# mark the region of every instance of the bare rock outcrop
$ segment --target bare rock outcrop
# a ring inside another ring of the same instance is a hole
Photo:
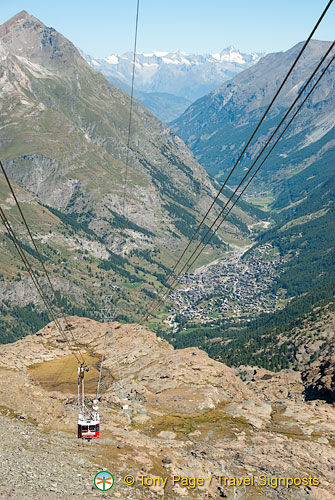
[[[145,327],[137,325],[103,324],[87,318],[71,317],[69,335],[72,345],[76,344],[90,367],[86,381],[87,399],[94,397],[105,334],[113,326],[114,337],[106,348],[100,401],[101,437],[93,443],[78,442],[76,438],[76,378],[77,360],[52,323],[33,335],[11,344],[0,346],[0,420],[5,439],[6,452],[0,455],[8,481],[0,482],[0,498],[19,498],[24,484],[26,500],[49,498],[71,498],[76,495],[94,498],[100,495],[92,488],[94,475],[100,470],[110,470],[116,479],[112,497],[132,500],[163,497],[168,500],[221,498],[251,500],[333,500],[335,496],[334,448],[335,440],[335,407],[321,400],[304,401],[304,388],[299,373],[288,370],[277,373],[255,367],[243,367],[245,383],[231,368],[209,358],[207,354],[196,348],[176,350]],[[253,478],[254,486],[222,484],[223,478]],[[288,487],[273,483],[279,478],[295,477],[298,484]],[[192,488],[186,479],[194,477],[203,478],[205,483]],[[127,486],[123,479],[128,473],[134,477],[135,486]],[[120,392],[120,381],[116,361],[117,354],[125,394]],[[315,478],[319,484],[302,484],[299,478]],[[186,478],[184,483],[171,481],[173,476]],[[126,404],[131,418],[129,423],[125,410]],[[141,484],[141,478],[149,478],[147,484]],[[42,462],[45,473],[41,474],[39,467]],[[72,470],[76,472],[74,480],[70,481]],[[266,477],[266,485],[259,482]],[[156,484],[149,485],[155,477]]]
[[[335,374],[334,370],[335,362],[335,353],[324,358],[316,360],[313,364],[302,373],[302,378],[305,390],[305,394],[306,400],[323,400],[329,403],[335,403]]]

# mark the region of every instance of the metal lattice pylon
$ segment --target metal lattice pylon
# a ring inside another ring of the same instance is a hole
[[[130,422],[131,418],[131,409],[126,398],[122,378],[115,339],[113,326],[110,324],[110,328],[106,330],[102,354],[102,360],[101,360],[99,377],[97,389],[97,399],[98,399],[100,388],[103,385],[102,380],[102,370],[106,347],[111,346],[114,354],[114,363],[112,367],[112,373],[116,371],[117,372],[118,380],[115,385],[118,387],[120,394],[120,398],[122,402],[122,406],[125,414]],[[113,302],[113,295],[106,295],[103,300],[103,305],[100,310],[101,321],[107,323],[111,323],[116,318],[116,308]]]

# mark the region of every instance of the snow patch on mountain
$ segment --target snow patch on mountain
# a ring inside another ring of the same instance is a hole
[[[153,51],[150,53],[142,54],[143,56],[148,57],[156,56],[157,57],[163,57],[167,55],[169,53],[167,52],[161,52],[157,51]]]
[[[113,55],[109,56],[104,59],[107,63],[112,64],[118,64],[119,62],[119,58],[117,56]]]
[[[250,60],[250,58],[245,57],[246,55],[237,50],[235,47],[231,46],[222,51],[221,53],[211,54],[214,59],[223,62],[223,61],[235,63],[244,65],[248,63],[246,62]],[[259,60],[258,54],[251,54],[251,56],[256,56],[255,60]]]

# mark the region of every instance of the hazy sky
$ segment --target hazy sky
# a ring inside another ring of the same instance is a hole
[[[209,53],[218,52],[230,44],[245,52],[261,51],[270,52],[285,50],[307,37],[326,4],[326,0],[150,0],[140,0],[138,52],[150,52],[151,50],[172,51],[179,49],[191,53]],[[21,10],[25,10],[45,23],[59,31],[88,54],[98,57],[103,57],[112,53],[123,53],[132,49],[133,43],[136,7],[136,0],[0,0],[0,24]],[[335,3],[331,7],[314,38],[324,40],[332,40],[335,32]]]

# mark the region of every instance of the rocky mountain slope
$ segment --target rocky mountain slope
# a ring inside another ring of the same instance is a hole
[[[0,156],[10,177],[24,189],[20,191],[22,199],[30,200],[26,207],[36,209],[34,232],[43,245],[43,251],[60,284],[58,288],[61,293],[72,291],[65,299],[79,307],[97,308],[94,297],[100,296],[111,279],[126,281],[126,290],[135,289],[135,303],[141,300],[137,288],[143,285],[151,295],[155,286],[164,279],[166,269],[175,259],[175,252],[182,248],[200,217],[208,207],[217,189],[181,140],[136,101],[133,110],[130,161],[127,187],[124,192],[125,168],[129,112],[129,95],[109,83],[101,74],[90,67],[70,41],[23,10],[0,27],[1,120],[0,137]],[[256,213],[246,205],[220,235],[213,241],[216,248],[225,248],[224,238],[237,244],[250,235],[246,225],[256,221]],[[11,276],[12,282],[3,297],[8,303],[20,287],[22,294],[25,286],[14,281],[20,279],[21,264],[12,260],[9,270],[6,263],[12,258],[6,233],[2,232],[1,239],[5,260],[0,272]],[[13,201],[2,184],[2,204],[5,210],[12,210]],[[13,226],[23,234],[17,216]],[[217,249],[211,248],[207,258],[217,254]],[[36,214],[48,214],[45,220]]]
[[[71,498],[78,494],[94,498],[101,495],[93,489],[93,478],[98,471],[107,469],[114,474],[115,485],[112,491],[115,498],[176,498],[281,499],[334,499],[334,469],[335,412],[333,406],[322,400],[305,401],[305,389],[317,378],[306,373],[303,382],[300,373],[286,370],[276,374],[256,367],[245,367],[241,370],[245,383],[228,367],[211,359],[196,347],[176,351],[167,343],[139,325],[121,325],[113,323],[115,340],[127,401],[131,409],[131,423],[123,414],[115,358],[115,348],[107,348],[100,410],[101,418],[101,438],[90,443],[78,442],[76,436],[76,361],[58,334],[53,324],[47,325],[44,329],[13,344],[0,347],[0,416],[4,442],[0,452],[4,479],[0,484],[2,498],[19,497],[24,486],[26,498]],[[96,385],[97,370],[107,325],[83,318],[71,317],[71,331],[92,370],[88,371],[87,392],[93,396]],[[204,483],[192,488],[191,484],[172,483],[172,476],[204,478]],[[254,478],[254,486],[225,484],[223,477]],[[299,478],[292,486],[275,485],[278,477]],[[155,486],[142,486],[140,476],[158,479]],[[126,474],[133,474],[135,485],[127,486],[123,479]],[[317,485],[310,482],[309,477],[314,478]],[[164,489],[161,480],[167,479]]]
[[[193,103],[183,115],[173,124],[173,128],[188,145],[205,168],[219,178],[223,178],[238,156],[245,142],[249,137],[302,46],[302,42],[285,52],[268,54],[255,65],[239,74],[206,96]],[[334,147],[333,141],[334,127],[334,65],[332,65],[291,127],[253,182],[253,186],[277,193],[298,174],[303,177],[312,163],[318,161],[329,162],[329,156]],[[234,184],[242,175],[243,167],[248,165],[255,156],[283,114],[297,95],[300,89],[330,45],[331,42],[312,40],[278,97],[270,114],[261,127],[257,140],[253,142],[246,159],[232,180]]]
[[[228,317],[225,322],[212,320],[210,325],[197,325],[193,322],[176,332],[160,332],[161,336],[169,341],[177,348],[197,346],[204,350],[213,358],[235,367],[248,364],[260,366],[275,371],[283,369],[296,369],[303,370],[316,360],[332,355],[335,338],[335,323],[334,302],[328,302],[328,297],[322,302],[314,290],[313,294],[307,293],[300,298],[293,300],[286,306],[271,314],[260,314],[257,319],[250,317],[249,321],[239,321]],[[313,299],[319,302],[319,306],[313,305]]]

